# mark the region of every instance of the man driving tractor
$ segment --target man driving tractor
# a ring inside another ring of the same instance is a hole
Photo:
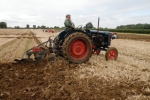
[[[69,14],[67,14],[66,17],[64,24],[67,30],[68,29],[75,29],[75,25],[74,24],[71,20],[71,15]]]

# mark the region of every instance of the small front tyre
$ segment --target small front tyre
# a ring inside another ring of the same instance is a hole
[[[106,60],[116,60],[118,56],[118,51],[115,47],[111,47],[107,49],[105,55]]]

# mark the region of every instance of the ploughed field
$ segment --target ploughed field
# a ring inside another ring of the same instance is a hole
[[[51,33],[43,32],[43,30],[14,29],[0,29],[0,100],[14,100],[25,100],[23,99],[33,100],[37,99],[42,100],[66,100],[70,99],[83,100],[87,99],[94,100],[92,99],[101,100],[125,100],[123,99],[132,100],[145,100],[150,99],[150,35],[125,34],[121,33],[118,34],[118,39],[112,40],[111,46],[117,48],[119,52],[118,59],[115,61],[105,61],[105,52],[103,51],[98,55],[94,55],[85,63],[81,64],[77,64],[69,63],[63,58],[59,58],[54,62],[47,61],[45,58],[40,64],[36,65],[32,63],[18,64],[14,64],[13,61],[16,58],[21,59],[24,55],[25,51],[34,46],[38,44],[47,40],[50,35],[53,39],[58,33]]]

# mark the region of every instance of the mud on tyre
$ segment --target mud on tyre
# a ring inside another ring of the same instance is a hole
[[[66,38],[63,44],[63,46],[62,51],[65,58],[74,63],[82,63],[88,60],[92,53],[92,46],[91,41],[87,35],[81,32],[75,32],[77,33],[73,33]]]

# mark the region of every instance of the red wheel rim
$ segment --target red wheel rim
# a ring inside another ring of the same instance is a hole
[[[87,55],[89,50],[86,43],[82,40],[80,39],[78,39],[74,41],[70,44],[70,52],[69,50],[71,57],[73,57],[75,59],[84,59]]]
[[[117,55],[117,54],[116,50],[111,50],[109,53],[109,59],[111,60],[115,60]]]

